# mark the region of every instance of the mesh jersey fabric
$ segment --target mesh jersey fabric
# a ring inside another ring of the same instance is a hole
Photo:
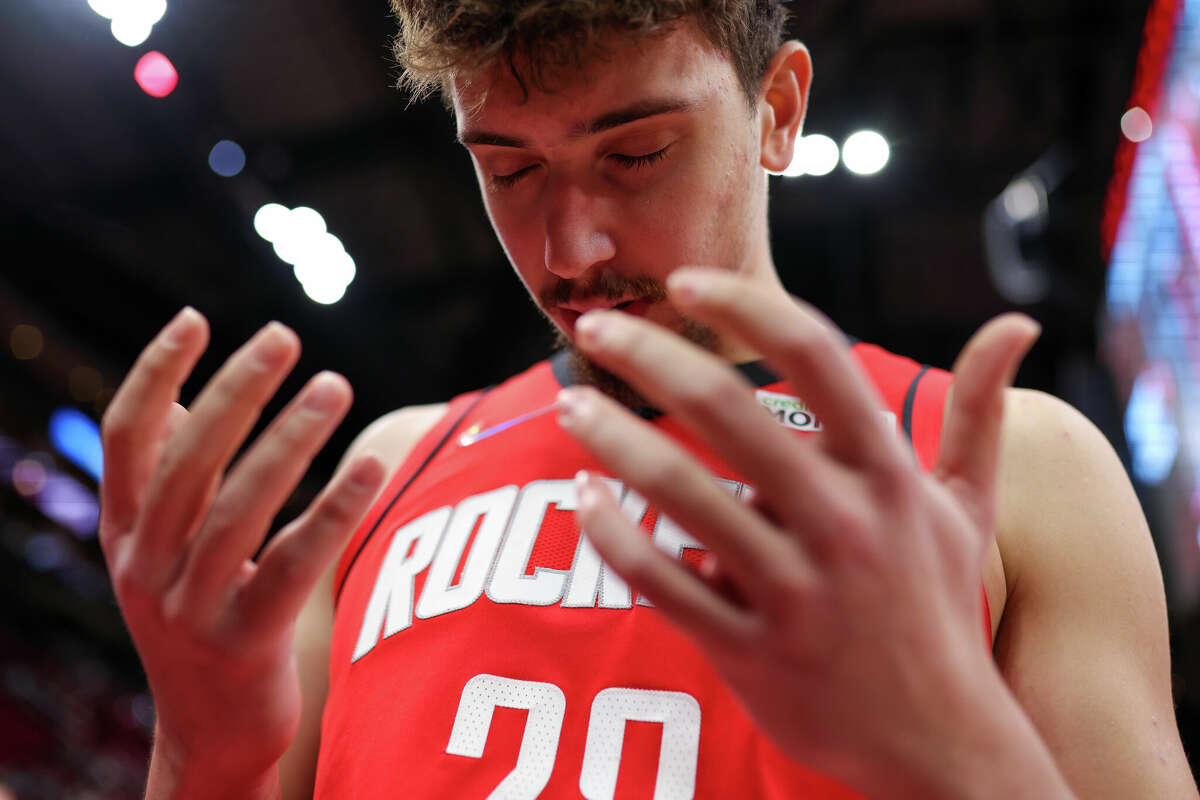
[[[542,362],[486,393],[462,395],[409,455],[356,532],[337,566],[329,690],[324,713],[315,795],[320,800],[555,798],[685,800],[689,798],[808,798],[832,800],[859,796],[846,787],[784,757],[755,725],[696,648],[601,562],[575,523],[573,477],[580,468],[606,475],[601,466],[560,429],[550,413],[465,447],[459,434],[496,425],[552,403],[565,380],[561,362]],[[861,342],[852,351],[874,383],[899,435],[908,435],[919,466],[929,470],[936,460],[949,375]],[[617,479],[609,479],[628,517],[638,522],[665,552],[694,565],[704,556],[702,546]],[[795,436],[806,436],[803,395],[756,364],[741,369],[756,385],[760,401],[783,408]],[[741,495],[752,488],[668,414],[649,421],[698,458],[730,492]]]

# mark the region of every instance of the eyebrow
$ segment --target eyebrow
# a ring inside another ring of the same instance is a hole
[[[678,98],[643,100],[619,109],[607,112],[590,120],[576,124],[567,134],[567,140],[577,139],[596,134],[651,117],[694,110],[698,106],[694,101]],[[459,142],[464,145],[487,145],[504,147],[525,148],[530,146],[526,140],[520,138],[484,130],[474,130],[466,129],[458,135]]]

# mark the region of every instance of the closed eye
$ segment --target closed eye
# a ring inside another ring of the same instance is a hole
[[[633,156],[616,153],[612,153],[609,157],[625,168],[634,170],[648,166],[665,158],[670,145],[659,150],[645,154]],[[505,175],[492,174],[491,181],[494,186],[500,189],[511,188],[538,165],[535,164]]]
[[[492,175],[491,180],[494,186],[502,189],[509,188],[516,184],[519,180],[538,165],[531,165],[515,172],[505,175]]]
[[[664,158],[670,146],[668,146],[654,152],[636,156],[632,156],[614,153],[609,156],[623,166],[630,169],[636,169],[647,166]]]

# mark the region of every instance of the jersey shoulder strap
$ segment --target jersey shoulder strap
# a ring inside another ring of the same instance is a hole
[[[896,355],[875,345],[858,342],[853,347],[854,354],[872,379],[887,407],[896,409],[899,423],[906,437],[911,443],[921,467],[928,472],[935,466],[938,456],[946,396],[953,377],[949,372],[921,364],[908,358]]]
[[[339,559],[334,582],[334,605],[335,609],[350,571],[361,553],[383,520],[412,484],[437,456],[470,415],[478,410],[485,401],[501,413],[501,418],[507,418],[552,400],[558,387],[551,365],[544,359],[498,385],[461,395],[451,400],[442,418],[419,440],[393,475],[355,532]]]
[[[461,395],[450,401],[444,414],[416,444],[390,479],[360,524],[341,555],[335,574],[333,601],[335,609],[349,571],[383,519],[406,490],[438,453],[456,430],[487,393],[488,388]]]

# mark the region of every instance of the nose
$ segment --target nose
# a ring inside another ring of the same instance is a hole
[[[584,275],[591,266],[611,260],[615,255],[615,244],[606,229],[607,223],[604,212],[604,199],[589,193],[585,187],[568,181],[553,181],[547,191],[545,243],[545,263],[547,270],[561,278],[572,279]]]

